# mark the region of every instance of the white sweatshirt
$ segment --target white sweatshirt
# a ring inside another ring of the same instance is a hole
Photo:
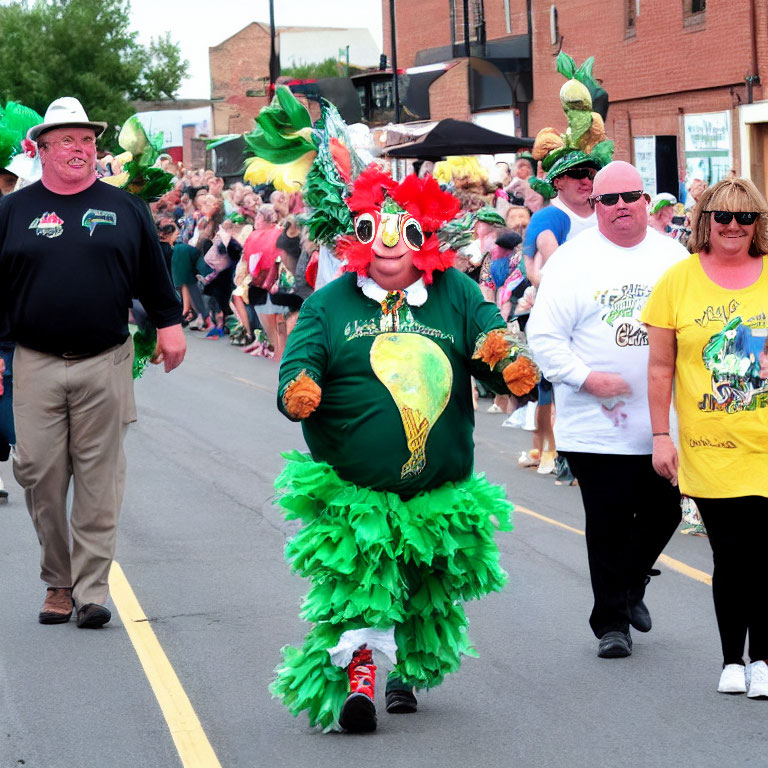
[[[544,267],[542,280],[526,331],[527,340],[543,373],[554,385],[556,409],[555,440],[558,449],[590,453],[649,454],[653,451],[647,392],[648,341],[646,332],[638,318],[652,287],[667,268],[689,254],[678,242],[649,229],[642,243],[632,248],[617,247],[594,227],[571,239],[557,249]],[[618,373],[630,384],[632,394],[602,401],[579,388],[592,371]]]

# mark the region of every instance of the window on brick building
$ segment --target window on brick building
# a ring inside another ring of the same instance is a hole
[[[638,12],[638,0],[625,0],[625,37],[634,37],[636,33],[636,20]]]
[[[693,26],[704,23],[705,19],[706,4],[706,0],[683,0],[683,16],[684,26]]]

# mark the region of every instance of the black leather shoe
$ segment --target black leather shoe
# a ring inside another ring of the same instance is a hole
[[[111,620],[111,612],[105,607],[101,605],[93,603],[89,603],[82,606],[78,609],[77,624],[78,628],[100,628]]]
[[[646,605],[641,599],[629,605],[630,625],[640,632],[647,632],[651,630],[652,626],[652,622],[651,617]]]
[[[597,655],[601,658],[621,658],[630,656],[632,652],[632,641],[628,632],[626,633],[619,631],[609,631],[600,638]]]

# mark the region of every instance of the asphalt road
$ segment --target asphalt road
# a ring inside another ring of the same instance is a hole
[[[379,729],[372,735],[319,734],[272,699],[267,690],[282,644],[300,642],[305,631],[296,614],[305,586],[282,559],[283,543],[292,530],[273,505],[272,481],[281,468],[280,452],[303,446],[300,428],[279,415],[274,405],[276,365],[242,354],[223,340],[212,342],[191,334],[187,361],[170,376],[152,368],[136,386],[140,417],[128,436],[129,474],[116,557],[221,766],[400,768],[471,766],[497,767],[690,766],[768,766],[768,702],[716,694],[720,656],[709,585],[664,565],[646,597],[655,625],[649,635],[634,634],[634,654],[627,660],[600,660],[586,620],[591,606],[579,491],[516,466],[516,456],[530,444],[528,433],[499,427],[504,416],[488,414],[483,400],[476,420],[477,468],[507,486],[509,497],[519,505],[515,530],[498,538],[510,579],[508,589],[469,606],[472,639],[480,654],[438,688],[420,695],[417,715],[390,716],[380,706]],[[215,760],[183,763],[175,744],[194,727],[166,719],[119,614],[100,631],[78,630],[75,625],[41,626],[36,618],[45,591],[38,577],[38,545],[8,462],[0,470],[12,496],[9,505],[0,508],[0,576],[5,617],[0,630],[0,768],[40,768],[214,768]],[[675,534],[665,554],[700,571],[712,572],[707,539]],[[759,542],[752,548],[745,530],[745,556],[759,556]]]

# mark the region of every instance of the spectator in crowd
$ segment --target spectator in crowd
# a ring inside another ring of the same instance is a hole
[[[712,590],[724,661],[717,690],[723,693],[745,693],[752,698],[768,698],[768,613],[765,608],[768,579],[764,563],[745,543],[745,536],[759,543],[768,532],[768,361],[766,350],[768,330],[768,205],[752,181],[729,177],[701,193],[692,215],[691,256],[668,270],[655,287],[642,313],[650,344],[648,388],[653,436],[653,466],[662,478],[694,499],[707,532],[714,559]],[[673,391],[680,432],[679,453],[670,435],[669,409]],[[750,664],[744,666],[744,649],[748,636]]]
[[[277,214],[272,204],[264,204],[259,209],[255,219],[253,231],[246,241],[243,251],[243,258],[247,260],[251,277],[251,286],[249,292],[249,300],[258,315],[259,323],[266,334],[272,349],[273,357],[277,362],[281,359],[286,337],[283,319],[289,311],[288,307],[274,304],[271,297],[272,292],[277,290],[280,264],[280,253],[277,247],[277,241],[284,231],[277,223]]]
[[[231,234],[232,222],[224,218],[223,202],[205,209],[211,215],[201,219],[198,243],[198,248],[206,264],[213,270],[202,278],[204,294],[213,298],[216,304],[215,313],[215,326],[208,331],[207,338],[220,339],[225,333],[225,319],[233,313],[230,304],[231,295],[234,288],[234,271],[242,253],[242,247]]]
[[[671,223],[675,213],[674,207],[677,203],[676,197],[668,193],[660,193],[651,198],[649,214],[649,226],[664,235],[672,235],[672,230]]]
[[[651,568],[680,521],[680,498],[677,489],[654,472],[651,459],[653,441],[647,404],[647,373],[648,349],[639,314],[655,282],[670,265],[686,256],[684,248],[670,238],[665,238],[648,228],[648,201],[639,172],[627,162],[614,161],[596,175],[590,202],[595,208],[598,225],[560,246],[547,263],[527,328],[528,341],[541,370],[554,385],[558,410],[554,430],[559,452],[564,452],[580,486],[586,517],[586,542],[594,602],[589,624],[598,640],[599,658],[629,657],[633,649],[629,625],[644,633],[651,629],[651,618],[643,600]]]
[[[688,193],[684,204],[685,210],[691,211],[707,187],[706,182],[702,179],[694,176],[691,180],[688,186]]]

